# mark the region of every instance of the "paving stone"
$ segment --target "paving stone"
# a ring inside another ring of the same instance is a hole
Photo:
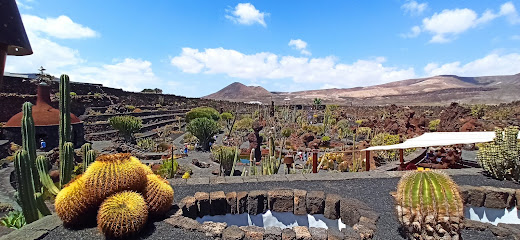
[[[232,176],[228,177],[225,177],[225,182],[228,183],[244,183],[244,181],[242,177],[238,176]]]
[[[306,199],[307,191],[303,190],[296,189],[293,191],[294,195],[294,214],[299,215],[305,215],[307,214],[306,203]]]
[[[185,217],[179,216],[171,216],[170,218],[163,220],[167,223],[173,226],[173,227],[180,228],[190,231],[202,231],[202,225],[197,221],[193,219]]]
[[[290,174],[286,175],[286,176],[289,181],[299,181],[306,180],[305,176],[302,174]]]
[[[238,226],[234,225],[230,226],[223,230],[222,235],[222,239],[225,240],[243,240],[245,236],[244,231],[239,228]]]
[[[360,235],[350,226],[347,225],[346,228],[341,229],[342,234],[343,232],[344,238],[346,240],[357,240],[361,239]]]
[[[282,240],[296,240],[296,235],[295,231],[291,228],[286,228],[282,230]]]
[[[344,234],[337,229],[333,228],[328,228],[327,231],[327,240],[343,240],[344,238]]]
[[[368,218],[369,219],[374,223],[376,223],[378,220],[380,216],[380,214],[372,210],[360,209],[358,209],[358,211],[362,217]]]
[[[237,212],[238,214],[247,213],[247,206],[248,192],[242,191],[244,192],[238,192],[237,195]]]
[[[312,239],[315,240],[327,240],[327,229],[323,228],[319,228],[311,227],[309,229],[311,236]]]
[[[306,206],[307,212],[305,213],[312,214],[322,214],[324,213],[325,201],[325,195],[323,191],[310,191],[307,193],[306,200]]]
[[[280,189],[278,190],[274,190],[268,191],[268,200],[269,208],[271,211],[280,212],[293,212],[294,206],[293,190]]]
[[[3,236],[8,234],[14,231],[14,229],[5,227],[5,226],[0,225],[0,236]]]
[[[256,226],[243,226],[239,228],[242,229],[244,231],[245,237],[244,239],[249,240],[262,240],[264,237],[264,232],[265,232],[264,228],[263,228]]]
[[[210,177],[209,180],[209,184],[221,184],[226,183],[225,178],[222,176],[219,176],[215,177]]]
[[[339,214],[341,197],[339,195],[335,194],[327,194],[325,201],[324,217],[325,217],[329,219],[335,220],[340,218]]]
[[[186,217],[193,218],[193,219],[197,217],[198,215],[198,208],[197,206],[195,197],[191,196],[187,196],[189,197],[186,197],[181,200],[180,207],[182,210],[182,215]]]
[[[195,195],[196,202],[197,204],[198,216],[201,217],[205,216],[210,214],[210,203],[209,194],[206,192],[196,192]]]
[[[225,193],[222,191],[218,191],[214,192],[210,192],[210,214],[211,216],[220,215],[225,215],[228,207]]]
[[[249,192],[247,199],[247,209],[249,214],[251,215],[255,215],[264,213],[268,210],[267,201],[267,191],[259,190],[256,190]]]
[[[512,204],[511,203],[509,199],[511,194],[503,189],[487,186],[485,188],[484,186],[486,197],[485,195],[484,207],[490,208],[494,208],[498,209],[509,208],[513,206],[508,206],[508,204]]]
[[[226,213],[237,214],[238,214],[237,207],[237,193],[235,192],[230,192],[226,194],[226,198],[227,204],[226,209]]]
[[[475,207],[480,207],[484,206],[485,194],[485,190],[481,187],[471,186],[463,185],[465,186],[460,186],[460,191],[464,204],[469,205]]]
[[[311,240],[312,238],[311,234],[308,228],[304,226],[294,226],[293,229],[295,233],[296,237],[296,240]]]
[[[358,223],[361,216],[359,209],[367,210],[370,208],[363,203],[356,199],[352,198],[342,198],[340,202],[340,215],[341,221],[345,224],[349,226],[353,226],[357,223]]]
[[[245,183],[254,182],[258,182],[258,178],[255,176],[249,176],[245,177],[242,177],[243,182]]]
[[[228,226],[226,225],[228,224],[220,222],[204,221],[201,227],[202,232],[204,232],[206,236],[214,238],[220,238],[224,229]]]
[[[520,189],[518,189],[515,191],[516,205],[517,209],[520,209]]]
[[[360,235],[361,239],[365,240],[366,239],[370,239],[373,237],[375,230],[374,230],[367,226],[363,224],[355,224],[353,227],[354,230]]]
[[[264,240],[280,240],[282,237],[282,229],[279,227],[268,227],[265,229],[264,236]]]
[[[175,178],[173,179],[169,179],[170,184],[174,186],[177,185],[185,185],[187,184],[187,180],[185,179],[179,178]]]

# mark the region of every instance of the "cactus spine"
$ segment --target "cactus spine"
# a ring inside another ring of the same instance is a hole
[[[398,185],[396,196],[398,218],[409,239],[459,239],[463,215],[463,203],[457,185],[446,175],[439,172],[425,171],[417,171],[405,174],[401,179]]]
[[[148,216],[147,205],[143,197],[139,193],[128,191],[125,191],[115,194],[106,199],[102,204],[98,212],[97,219],[98,229],[108,237],[113,238],[124,238],[136,234],[145,226]]]
[[[517,126],[513,127],[508,127],[503,130],[497,128],[495,131],[495,137],[493,142],[484,144],[480,147],[477,156],[478,161],[485,171],[493,177],[501,180],[505,179],[519,181],[520,177],[520,146],[517,138],[519,130]]]
[[[60,172],[60,187],[62,187],[71,180],[71,177],[73,169],[73,155],[66,152],[66,151],[71,149],[65,149],[64,147],[66,143],[71,141],[71,130],[70,107],[70,89],[69,78],[67,74],[62,74],[60,78],[59,93],[60,94],[59,101],[60,118],[59,127],[59,150]],[[72,144],[72,148],[74,147]]]
[[[82,174],[73,180],[68,184],[60,191],[56,197],[55,202],[55,207],[56,213],[63,222],[67,225],[78,225],[84,222],[83,220],[88,219],[92,213],[95,213],[94,205],[87,201],[90,199],[86,196],[86,192],[84,190],[84,179]]]
[[[81,148],[82,157],[83,161],[83,172],[85,172],[88,166],[94,161],[95,161],[96,155],[95,151],[92,150],[92,147],[90,143],[85,143]],[[90,152],[91,151],[93,152]]]
[[[42,184],[49,192],[50,193],[56,196],[58,194],[59,190],[54,183],[50,177],[47,167],[49,166],[48,161],[46,157],[42,155],[41,155],[36,158],[37,167],[40,179],[39,180]]]
[[[74,167],[73,163],[74,153],[74,147],[73,143],[69,142],[67,142],[62,146],[62,150],[60,151],[60,155],[62,155],[64,160],[62,162],[60,159],[60,186],[62,187],[67,184],[71,180],[72,172]]]
[[[147,177],[147,183],[145,188],[143,192],[143,196],[147,204],[149,213],[152,216],[157,216],[164,215],[170,208],[172,204],[174,196],[174,190],[166,180],[159,176],[154,174],[148,174]]]

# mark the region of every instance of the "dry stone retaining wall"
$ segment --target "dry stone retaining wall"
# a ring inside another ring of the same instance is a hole
[[[336,194],[326,194],[321,191],[308,191],[296,189],[277,189],[268,191],[256,190],[248,192],[232,192],[226,193],[219,191],[209,193],[203,192],[198,192],[193,196],[188,196],[181,200],[177,213],[164,221],[176,227],[192,231],[199,231],[205,233],[209,237],[225,239],[346,239],[371,239],[374,235],[379,214],[357,199],[349,198],[342,198]],[[317,214],[324,214],[325,217],[333,220],[340,219],[348,226],[342,230],[308,227],[304,226],[282,229],[278,227],[271,227],[263,228],[255,226],[229,226],[225,223],[209,222],[200,223],[194,219],[207,215],[218,215],[247,213],[252,215],[263,214],[268,210],[279,212],[291,212],[296,215]]]

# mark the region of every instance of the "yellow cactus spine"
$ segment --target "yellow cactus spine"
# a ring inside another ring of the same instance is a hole
[[[455,182],[445,174],[435,171],[416,171],[407,173],[403,176],[398,184],[396,198],[398,219],[410,239],[443,239],[460,238],[461,221],[463,217],[463,203],[457,186]]]
[[[140,231],[145,226],[148,216],[147,206],[143,197],[138,193],[130,191],[124,191],[115,194],[106,199],[102,204],[98,212],[97,219],[98,229],[106,236],[112,238],[122,238],[134,235]]]
[[[100,204],[105,198],[115,193],[127,190],[131,190],[141,192],[146,184],[146,174],[139,160],[127,154],[119,153],[120,154],[104,155],[97,158],[96,161],[91,164],[84,174],[85,180],[85,188],[88,193],[88,197],[92,198],[94,203]]]
[[[154,173],[151,168],[151,167],[148,166],[144,164],[142,164],[142,167],[146,175],[153,174],[154,174]]]
[[[89,219],[88,216],[95,213],[95,207],[89,202],[84,189],[84,178],[81,174],[73,180],[62,189],[57,195],[55,201],[55,209],[57,214],[64,223],[66,225],[77,225],[84,222],[83,220]]]
[[[148,174],[147,177],[147,182],[143,195],[148,206],[149,214],[155,216],[159,216],[165,214],[170,208],[172,204],[174,196],[174,190],[166,180],[159,176],[154,174]]]

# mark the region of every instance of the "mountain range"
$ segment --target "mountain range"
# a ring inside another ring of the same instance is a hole
[[[257,101],[268,105],[272,99],[277,105],[287,101],[293,104],[312,104],[314,98],[321,98],[323,103],[343,105],[383,105],[387,104],[410,105],[442,105],[454,102],[473,104],[496,104],[520,100],[520,73],[513,75],[471,77],[462,77],[454,75],[443,75],[424,78],[410,79],[392,82],[384,84],[364,87],[323,89],[292,92],[270,92],[259,86],[247,86],[239,82],[235,82],[212,94],[202,97],[209,99],[245,102]]]

